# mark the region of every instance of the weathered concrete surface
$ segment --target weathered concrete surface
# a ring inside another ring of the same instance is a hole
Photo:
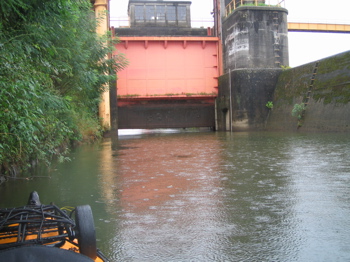
[[[273,100],[274,107],[269,115],[266,127],[267,130],[296,131],[317,132],[350,132],[350,52],[345,52],[334,56],[320,60],[309,102],[306,107],[305,114],[301,122],[301,127],[298,128],[298,119],[291,114],[294,105],[302,103],[309,87],[315,63],[311,63],[298,67],[284,71],[279,77]]]
[[[224,75],[219,78],[219,92],[217,100],[217,130],[245,131],[262,130],[265,128],[266,120],[269,111],[265,104],[269,101],[272,101],[274,91],[278,77],[282,70],[280,69],[238,69]]]
[[[232,129],[231,124],[231,110],[232,106],[231,102],[232,98],[231,95],[232,89],[230,86],[231,81],[230,79],[230,75],[228,72],[227,74],[220,76],[218,80],[218,95],[216,99],[216,129],[219,131],[229,131]]]
[[[214,102],[215,98],[189,98],[168,99],[164,98],[152,99],[120,99],[118,102],[118,114],[119,112],[118,125],[119,129],[141,129],[164,128],[180,128],[203,127],[215,127],[215,107]]]
[[[222,28],[223,40],[224,68],[225,74],[230,70],[244,68],[280,68],[289,65],[288,46],[287,10],[279,7],[272,7],[240,6],[231,13],[227,18],[223,20]]]

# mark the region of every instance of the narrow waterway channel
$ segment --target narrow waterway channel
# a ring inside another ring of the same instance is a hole
[[[0,185],[0,207],[22,206],[26,203],[29,193],[34,190],[38,191],[44,204],[52,202],[61,207],[90,204],[93,210],[98,238],[98,247],[113,261],[316,261],[350,261],[350,136],[345,134],[304,134],[258,133],[182,132],[178,133],[154,133],[120,136],[118,147],[114,151],[108,138],[99,143],[76,148],[70,155],[71,161],[57,165],[48,173],[35,174],[43,177],[26,180],[11,180]]]

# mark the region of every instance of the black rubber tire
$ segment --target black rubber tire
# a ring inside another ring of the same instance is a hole
[[[94,223],[92,211],[90,205],[84,205],[80,206],[77,206],[75,212],[76,231],[78,242],[80,253],[94,260],[97,255],[96,236]]]

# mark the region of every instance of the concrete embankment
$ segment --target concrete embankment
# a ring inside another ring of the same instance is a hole
[[[287,131],[328,132],[350,132],[350,51],[348,51],[319,61],[283,71],[279,77],[274,94],[273,103],[274,107],[270,112],[266,124],[266,129],[270,131],[274,130]],[[291,114],[295,105],[299,105],[299,108],[304,108],[303,112],[300,113],[301,120]]]

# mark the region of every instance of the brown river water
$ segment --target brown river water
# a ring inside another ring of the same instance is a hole
[[[111,140],[107,138],[99,143],[77,147],[70,155],[71,161],[55,165],[50,172],[39,172],[34,176],[44,176],[26,180],[10,180],[0,185],[0,207],[25,206],[30,191],[37,190],[43,203],[53,202],[60,207],[90,204],[93,210],[99,247],[111,261],[192,261],[350,261],[350,134],[252,133],[190,132],[168,132],[149,131],[120,136],[116,150],[112,149]]]

